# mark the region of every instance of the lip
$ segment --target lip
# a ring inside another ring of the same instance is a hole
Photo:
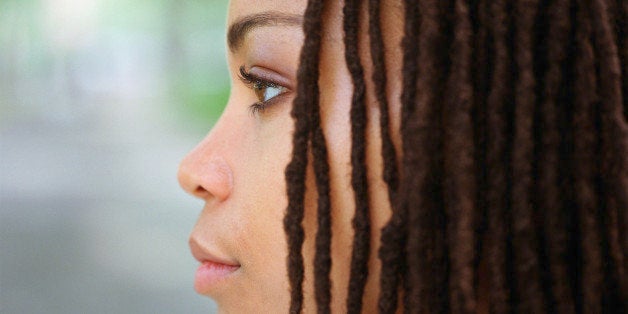
[[[216,290],[219,286],[225,284],[231,276],[235,272],[240,268],[240,264],[236,261],[216,255],[209,250],[205,248],[194,238],[190,238],[189,242],[192,253],[193,256],[201,263],[195,274],[194,285],[195,290],[200,294],[211,294],[211,292]]]

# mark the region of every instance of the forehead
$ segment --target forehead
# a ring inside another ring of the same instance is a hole
[[[277,12],[291,14],[303,15],[307,4],[307,0],[231,0],[229,4],[228,18],[227,19],[229,25],[248,15],[256,14],[264,12]]]

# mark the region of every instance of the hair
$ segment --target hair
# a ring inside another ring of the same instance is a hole
[[[401,152],[396,152],[391,137],[383,38],[380,16],[380,0],[345,0],[343,25],[346,63],[354,86],[351,108],[351,181],[356,204],[347,307],[348,313],[361,313],[370,253],[370,216],[366,156],[366,79],[359,55],[358,42],[361,6],[368,5],[368,31],[375,97],[379,106],[384,180],[393,214],[382,230],[379,255],[381,266],[379,313],[395,313],[401,306],[407,313],[476,313],[481,298],[487,298],[490,313],[624,313],[628,311],[628,48],[627,42],[628,2],[621,0],[478,0],[404,0],[404,24],[401,108]],[[292,159],[285,171],[289,203],[284,221],[289,250],[288,270],[291,293],[290,313],[302,312],[304,263],[301,251],[304,239],[303,222],[306,168],[311,149],[318,200],[314,287],[318,313],[330,313],[331,294],[331,210],[327,149],[319,114],[318,67],[326,0],[309,0],[303,26],[305,36],[297,78],[298,87],[292,113],[295,123]]]

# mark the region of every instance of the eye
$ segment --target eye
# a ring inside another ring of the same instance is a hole
[[[276,83],[253,74],[246,71],[244,66],[241,66],[239,73],[240,80],[244,82],[244,84],[254,92],[258,100],[258,101],[250,106],[251,113],[256,113],[261,112],[271,105],[275,98],[285,93],[288,89]]]
[[[266,102],[284,92],[284,88],[273,83],[265,82],[260,80],[255,82],[252,87],[257,97],[260,102]]]

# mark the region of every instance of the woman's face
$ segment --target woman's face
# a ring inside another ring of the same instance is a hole
[[[254,1],[231,0],[228,15],[229,39],[228,62],[232,87],[228,103],[220,119],[205,139],[182,161],[178,175],[181,186],[188,192],[204,200],[205,205],[190,238],[191,251],[201,264],[195,278],[195,288],[198,293],[214,298],[222,312],[280,313],[288,311],[290,301],[286,257],[288,253],[283,223],[287,200],[284,170],[291,158],[293,122],[290,113],[297,83],[296,76],[300,52],[304,37],[301,24],[307,1],[283,0]],[[350,162],[350,108],[352,85],[344,60],[341,3],[336,2],[326,8],[324,38],[320,62],[321,117],[329,152],[332,210],[332,277],[333,309],[343,311],[347,293],[352,237],[351,221],[354,210]],[[369,118],[366,140],[369,184],[372,212],[372,252],[369,264],[371,271],[364,298],[365,308],[376,309],[379,261],[376,256],[376,244],[379,240],[379,229],[390,216],[386,188],[381,179],[381,168],[378,111],[371,94],[367,94]],[[316,193],[313,182],[313,172],[310,166],[308,170],[305,218],[303,224],[306,234],[303,252],[306,267],[304,289],[306,313],[315,310],[313,280],[314,235],[316,231]],[[393,116],[398,111],[399,79],[392,78],[388,86]],[[398,45],[402,29],[395,29],[387,40],[387,48]],[[399,71],[401,57],[399,52],[387,64],[390,72]],[[399,19],[401,7],[394,7],[382,18]],[[370,77],[370,56],[363,57],[367,77]],[[393,121],[393,135],[398,128],[398,118]],[[368,42],[361,43],[362,51],[368,50]],[[389,54],[396,54],[398,49],[391,48]]]

